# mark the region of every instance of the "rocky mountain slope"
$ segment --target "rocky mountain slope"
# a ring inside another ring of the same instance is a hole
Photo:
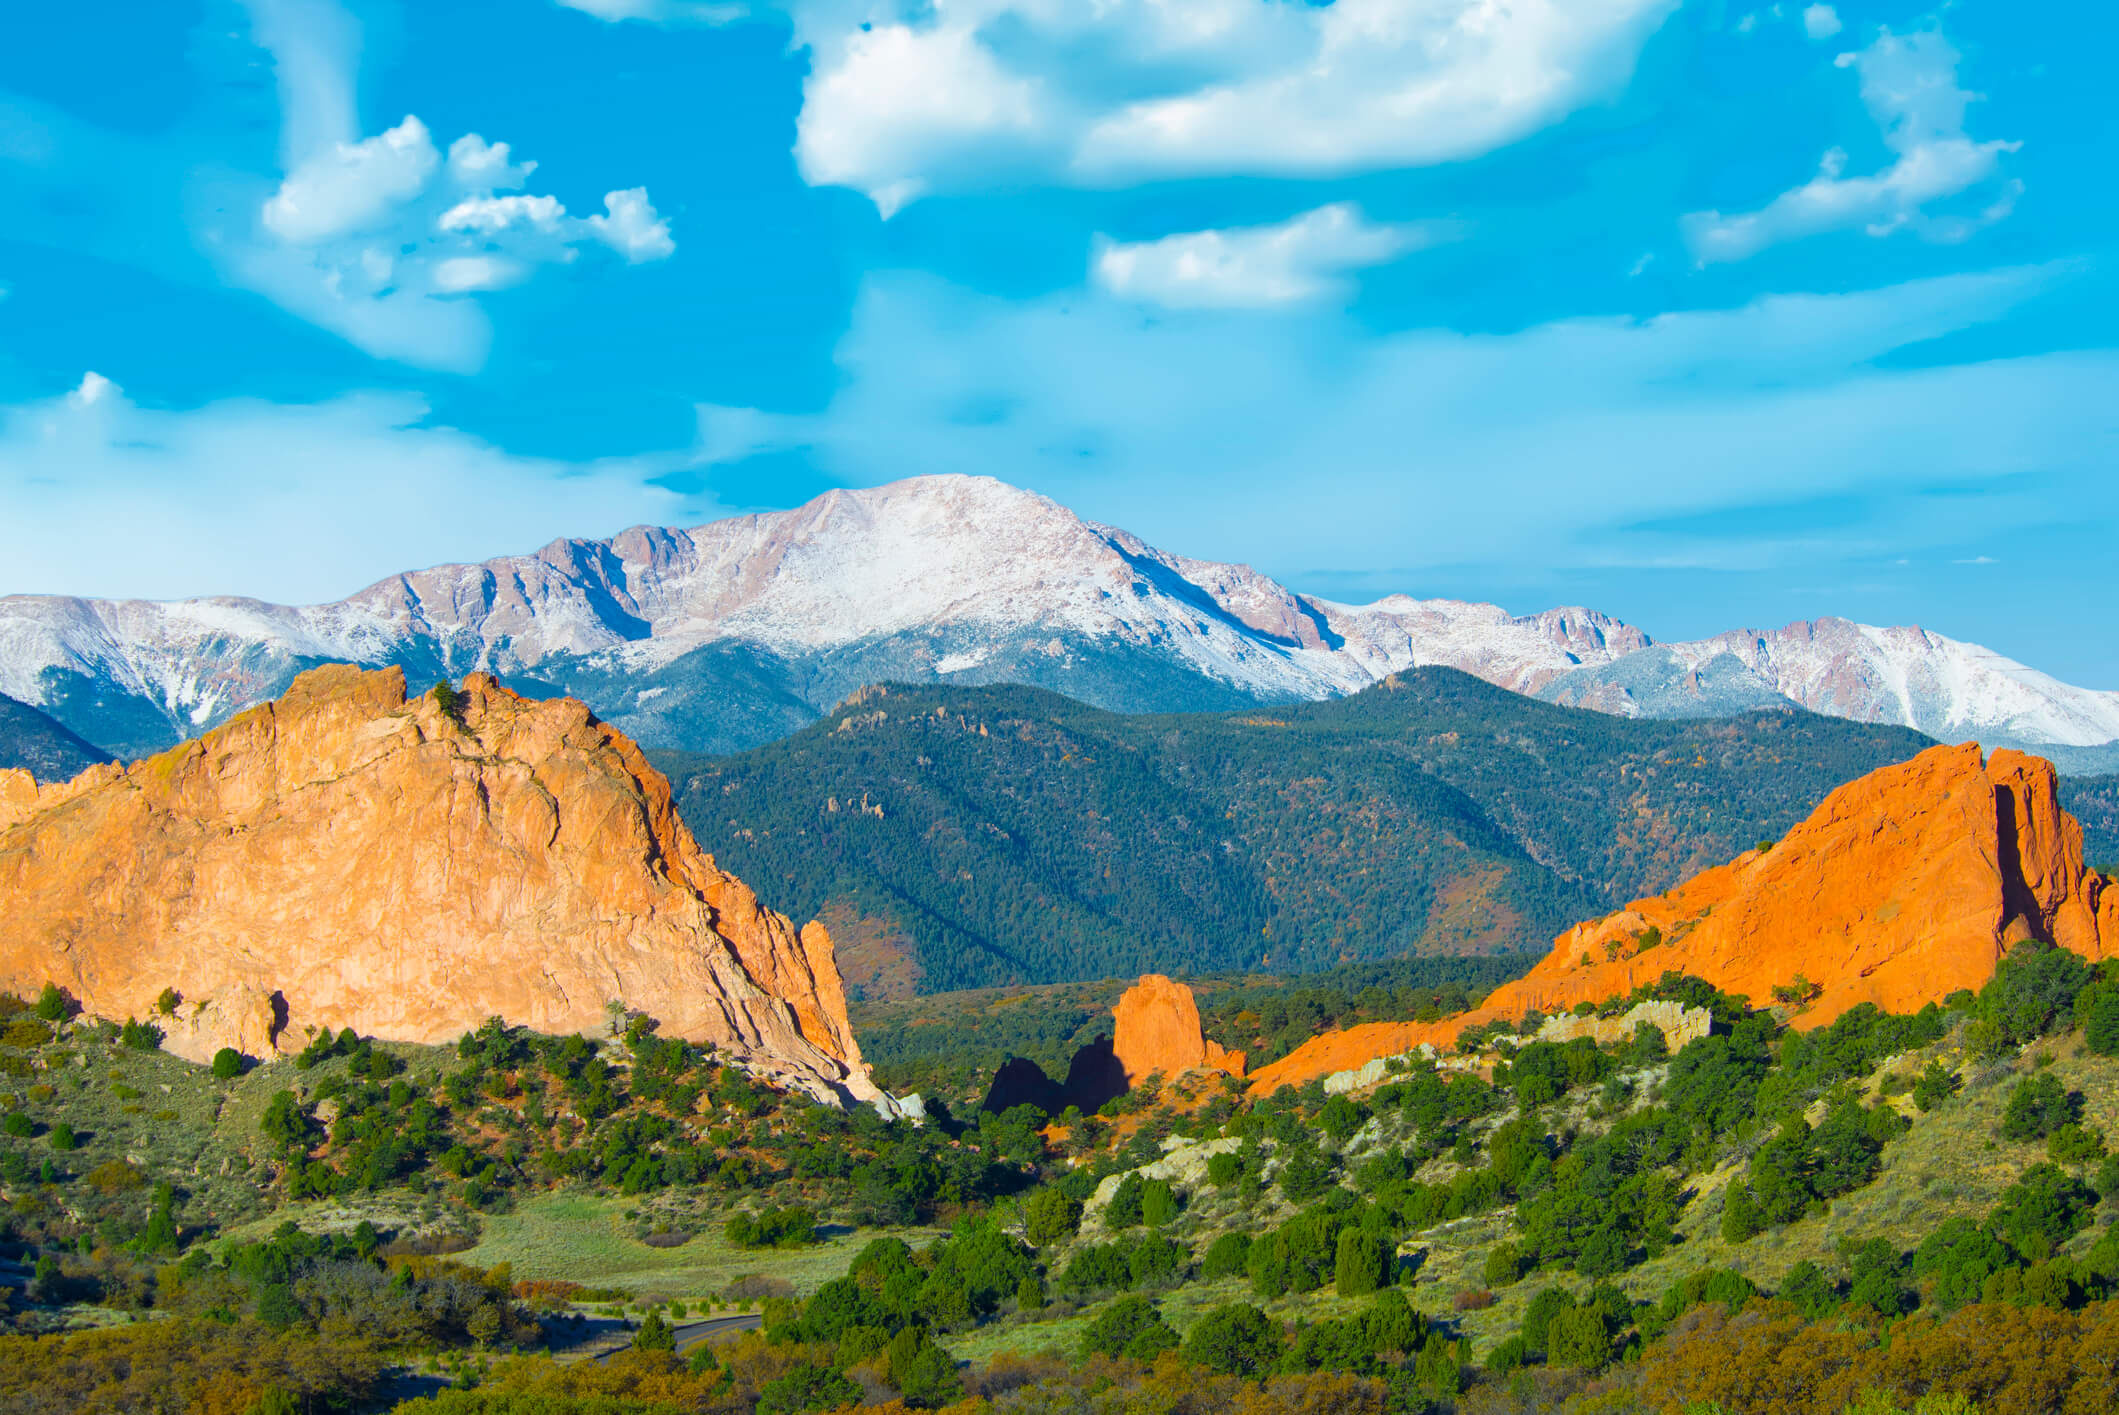
[[[1988,744],[2017,743],[2071,749],[2059,764],[2070,769],[2115,759],[2114,739],[2119,737],[2119,695],[2076,689],[1988,650],[1911,627],[1879,628],[1831,618],[1797,623],[1767,634],[1743,629],[1695,642],[1653,646],[1603,664],[1587,664],[1543,686],[1538,695],[1552,701],[1647,717],[1719,716],[1776,701],[1789,701],[1826,715],[1910,725],[1944,741],[1978,738]]]
[[[1393,596],[1359,607],[1295,593],[1247,567],[1187,559],[989,478],[938,476],[828,494],[792,511],[734,518],[691,529],[636,528],[606,540],[560,540],[532,554],[400,574],[335,603],[294,607],[230,598],[163,603],[28,596],[0,597],[0,690],[47,711],[83,737],[122,755],[157,750],[277,693],[303,668],[331,660],[403,667],[415,683],[481,669],[532,695],[570,693],[643,742],[706,751],[732,751],[785,736],[860,686],[879,681],[1030,684],[1119,711],[1198,709],[1330,698],[1416,666],[1455,666],[1508,689],[1634,716],[1716,716],[1787,701],[1856,720],[1911,726],[1932,736],[2093,748],[2119,739],[2119,694],[2076,689],[1985,650],[1916,629],[1882,630],[1831,620],[1660,646],[1639,629],[1581,607],[1516,617],[1493,605]]]
[[[2046,761],[2003,749],[1985,760],[1975,745],[1939,746],[1839,788],[1787,836],[1605,917],[1567,929],[1532,972],[1495,990],[1478,1010],[1433,1023],[1382,1023],[1321,1036],[1255,1076],[1254,1086],[1266,1090],[1349,1068],[1426,1043],[1447,1046],[1465,1027],[1625,997],[1669,971],[1696,976],[1762,1006],[1784,1002],[1800,1027],[1827,1023],[1861,1002],[1902,1013],[1986,982],[2010,945],[2037,938],[2097,960],[2119,953],[2119,884],[2084,865],[2081,827],[2060,807],[2055,772]]]
[[[24,770],[40,781],[68,780],[91,765],[110,760],[109,754],[88,743],[39,710],[0,695],[0,768]]]
[[[666,783],[630,742],[572,700],[527,701],[478,674],[453,701],[431,694],[407,702],[403,672],[334,666],[300,675],[285,694],[178,748],[128,766],[97,766],[69,783],[37,787],[23,771],[0,773],[0,987],[27,994],[55,981],[101,1017],[152,1016],[165,987],[178,995],[173,1013],[158,1017],[173,1051],[198,1060],[227,1044],[257,1055],[302,1044],[310,1028],[348,1028],[389,1041],[445,1042],[495,1016],[547,1032],[603,1031],[628,1008],[652,1014],[669,1033],[705,1043],[777,1082],[834,1100],[878,1099],[848,1025],[830,937],[816,924],[799,931],[702,852],[675,812]]]
[[[1541,951],[1557,930],[1680,880],[1798,822],[1837,785],[1930,745],[1914,733],[1781,710],[1724,721],[1644,722],[1552,707],[1448,669],[1418,669],[1352,697],[1275,708],[1181,715],[1118,716],[1031,688],[870,689],[795,737],[729,758],[661,757],[687,819],[733,869],[800,915],[825,918],[842,944],[849,979],[867,995],[994,985],[1247,968],[1306,971],[1354,959]]]

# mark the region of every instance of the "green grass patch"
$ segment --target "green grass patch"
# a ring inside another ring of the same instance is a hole
[[[754,1273],[782,1279],[803,1296],[846,1272],[854,1256],[872,1239],[894,1235],[917,1247],[941,1235],[940,1229],[864,1229],[837,1233],[818,1244],[795,1250],[737,1248],[712,1224],[678,1248],[654,1248],[641,1241],[627,1212],[640,1209],[639,1200],[565,1192],[525,1198],[512,1213],[487,1216],[478,1246],[454,1256],[479,1267],[508,1262],[517,1279],[555,1279],[687,1300],[718,1294],[738,1277]]]

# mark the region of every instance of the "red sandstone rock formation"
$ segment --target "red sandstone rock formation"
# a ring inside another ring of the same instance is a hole
[[[1195,998],[1190,988],[1163,975],[1147,974],[1128,990],[1115,1006],[1112,1048],[1130,1088],[1156,1072],[1169,1079],[1193,1069],[1210,1069],[1237,1075],[1244,1073],[1244,1054],[1232,1053],[1204,1038]]]
[[[1623,995],[1671,970],[1692,974],[1764,1006],[1800,979],[1816,991],[1794,1025],[1818,1026],[1863,1001],[1901,1012],[1988,981],[2007,946],[2027,938],[2047,939],[2095,960],[2119,951],[2119,889],[2083,865],[2081,829],[2058,805],[2053,767],[2042,759],[2002,749],[1983,762],[1977,745],[1934,747],[1908,762],[1881,769],[1837,790],[1783,840],[1703,873],[1670,892],[1565,932],[1531,973],[1494,991],[1480,1010],[1430,1024],[1371,1024],[1317,1037],[1253,1078],[1258,1092],[1330,1074],[1427,1043],[1447,1045],[1468,1025]]]
[[[199,739],[130,766],[96,766],[69,783],[36,788],[21,772],[0,772],[0,985],[24,993],[55,980],[97,1016],[146,1016],[165,986],[183,998],[167,1027],[170,1049],[198,1060],[224,1044],[257,1054],[300,1044],[308,1027],[345,1028],[395,1041],[444,1042],[493,1015],[551,1033],[604,1029],[613,1003],[652,1014],[668,1033],[711,1044],[764,1077],[830,1100],[877,1098],[849,1025],[830,938],[814,923],[799,932],[705,854],[675,813],[667,784],[632,743],[573,700],[526,701],[482,674],[470,677],[454,717],[430,695],[407,702],[403,673],[333,666],[301,675],[281,700],[249,711]]]

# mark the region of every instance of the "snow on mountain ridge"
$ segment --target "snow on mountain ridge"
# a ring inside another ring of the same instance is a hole
[[[1831,618],[1659,646],[1635,626],[1577,605],[1519,617],[1496,605],[1395,595],[1357,606],[1297,593],[1246,565],[1197,560],[1155,548],[1126,530],[1085,520],[1047,497],[988,478],[931,475],[867,489],[836,489],[792,510],[734,517],[687,529],[635,526],[607,539],[558,539],[530,554],[402,572],[332,604],[289,607],[230,597],[164,603],[16,596],[0,599],[0,691],[53,712],[80,733],[94,713],[131,712],[134,726],[159,714],[168,732],[187,733],[273,693],[303,665],[332,658],[458,674],[477,667],[524,676],[586,672],[599,691],[672,712],[669,684],[644,682],[708,645],[741,645],[788,659],[838,655],[886,674],[1010,682],[1032,662],[1041,681],[1066,686],[1081,653],[1126,652],[1263,701],[1349,694],[1410,666],[1449,665],[1509,689],[1628,715],[1710,715],[1783,701],[1858,720],[1902,723],[1939,736],[2092,745],[2119,739],[2119,694],[2074,688],[1990,651],[1914,628],[1873,628]],[[1126,707],[1127,690],[1106,675],[1088,696]],[[847,652],[903,640],[879,659]]]
[[[1745,630],[1669,647],[1698,666],[1725,652],[1733,655],[1787,698],[1816,712],[1868,721],[1905,723],[1947,740],[1980,735],[2026,742],[2090,747],[2119,739],[2119,693],[2076,688],[1991,650],[1912,626],[1876,627],[1828,617],[1767,633]]]

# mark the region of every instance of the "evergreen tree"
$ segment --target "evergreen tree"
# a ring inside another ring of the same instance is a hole
[[[1033,1246],[1042,1248],[1066,1242],[1078,1231],[1084,1205],[1055,1186],[1037,1190],[1025,1202],[1023,1207],[1025,1236]]]
[[[675,1348],[675,1333],[659,1311],[650,1311],[634,1334],[631,1344],[634,1350],[672,1352]]]
[[[1335,1262],[1335,1291],[1343,1298],[1369,1295],[1388,1285],[1392,1255],[1390,1245],[1379,1235],[1351,1226],[1339,1233]]]
[[[2080,1119],[2082,1097],[2070,1093],[2051,1072],[2040,1072],[2019,1083],[2012,1091],[2004,1111],[2000,1128],[2003,1138],[2020,1142],[2045,1139],[2063,1126]]]
[[[2076,1000],[2076,1017],[2083,1030],[2086,1045],[2093,1053],[2106,1056],[2119,1055],[2119,983],[2099,982],[2086,989]]]
[[[1209,1310],[1197,1321],[1181,1347],[1186,1359],[1208,1370],[1228,1375],[1255,1377],[1271,1371],[1279,1361],[1285,1343],[1278,1325],[1259,1308],[1246,1304],[1225,1304]]]
[[[140,1251],[148,1254],[173,1253],[179,1248],[179,1233],[174,1217],[174,1194],[172,1186],[166,1182],[156,1184],[149,1220],[136,1242]]]
[[[1152,1179],[1143,1182],[1140,1192],[1140,1206],[1142,1221],[1149,1227],[1161,1227],[1171,1222],[1178,1216],[1180,1205],[1177,1193],[1168,1180]]]
[[[1144,1182],[1138,1173],[1129,1173],[1119,1183],[1105,1209],[1103,1219],[1105,1226],[1115,1232],[1138,1226],[1143,1222],[1143,1194]]]
[[[1596,1369],[1608,1363],[1613,1355],[1611,1336],[1601,1312],[1590,1306],[1574,1306],[1555,1314],[1548,1327],[1546,1341],[1549,1358],[1556,1365]]]
[[[1929,1113],[1957,1092],[1961,1084],[1958,1077],[1936,1060],[1930,1060],[1916,1077],[1911,1096],[1921,1113]]]

